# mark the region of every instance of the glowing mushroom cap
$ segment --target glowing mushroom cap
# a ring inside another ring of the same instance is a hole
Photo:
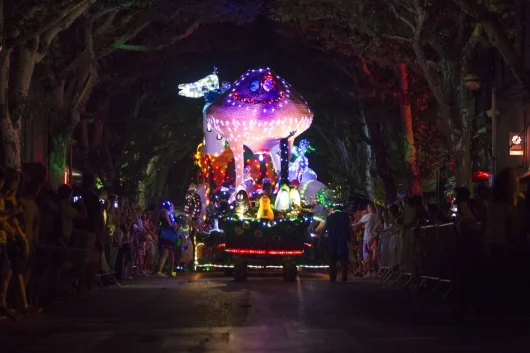
[[[313,114],[306,101],[297,93],[291,87],[286,81],[268,69],[248,70],[235,82],[233,86],[216,99],[206,110],[206,115],[209,125],[221,136],[225,138],[232,144],[241,144],[246,146],[255,153],[267,152],[279,143],[280,139],[287,137],[294,131],[293,139],[309,128],[313,118]]]

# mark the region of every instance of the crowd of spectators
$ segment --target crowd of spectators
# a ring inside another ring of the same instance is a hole
[[[83,175],[81,184],[72,186],[63,183],[55,191],[48,181],[46,168],[39,164],[32,172],[23,175],[13,169],[0,169],[0,279],[1,283],[0,304],[0,319],[11,317],[17,320],[22,315],[35,315],[54,302],[68,300],[75,296],[91,296],[97,293],[98,288],[110,285],[126,285],[135,278],[164,270],[159,264],[159,245],[158,216],[156,206],[144,209],[116,195],[98,194],[95,177],[89,173]],[[174,268],[167,271],[172,275]]]
[[[421,196],[413,196],[389,203],[384,207],[370,203],[366,209],[360,209],[350,213],[352,229],[349,245],[350,270],[356,275],[371,278],[382,268],[401,273],[420,275],[423,252],[422,244],[426,242],[422,230],[426,226],[443,225],[451,235],[447,240],[441,256],[454,262],[451,277],[457,304],[456,313],[460,315],[473,310],[477,312],[491,311],[493,307],[500,312],[523,305],[530,288],[530,251],[529,244],[530,226],[528,221],[530,214],[530,190],[527,179],[520,182],[516,169],[507,168],[497,175],[491,188],[484,183],[478,183],[475,187],[473,199],[469,188],[459,187],[455,189],[456,198],[454,204],[425,206]]]

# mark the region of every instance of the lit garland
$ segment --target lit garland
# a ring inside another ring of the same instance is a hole
[[[191,186],[186,196],[186,203],[184,208],[184,212],[187,218],[190,219],[198,219],[200,215],[202,204],[200,197]]]
[[[253,249],[227,249],[224,251],[231,253],[237,254],[254,255],[260,255],[283,256],[288,256],[299,255],[303,254],[304,250],[267,250],[257,249],[259,250]]]
[[[198,264],[197,267],[204,268],[234,268],[234,265],[210,264],[212,263],[208,264]],[[274,269],[282,269],[283,267],[284,266],[276,265],[262,265],[264,266],[256,265],[247,265],[248,268],[261,269],[265,269],[269,268]],[[305,268],[312,269],[325,269],[330,267],[327,265],[297,265],[297,268],[301,269]]]

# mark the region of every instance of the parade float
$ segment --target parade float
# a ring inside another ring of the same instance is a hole
[[[195,234],[195,266],[202,269],[223,268],[233,273],[236,280],[246,280],[248,267],[282,268],[284,280],[294,281],[300,268],[326,268],[323,250],[323,239],[312,231],[317,223],[326,217],[333,194],[324,184],[318,181],[316,173],[309,168],[309,161],[306,154],[312,151],[309,141],[301,140],[295,147],[295,139],[310,127],[314,116],[306,101],[283,79],[268,69],[247,70],[233,85],[225,82],[220,83],[216,72],[196,82],[179,85],[179,95],[192,98],[204,98],[206,102],[203,112],[203,124],[204,140],[198,147],[195,156],[200,172],[197,178],[199,185],[193,198],[197,206],[189,205],[190,208],[201,208],[202,231]]]

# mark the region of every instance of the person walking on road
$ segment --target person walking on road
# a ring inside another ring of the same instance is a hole
[[[349,216],[346,212],[342,212],[342,207],[337,207],[334,212],[327,217],[326,222],[326,230],[328,234],[328,248],[330,281],[335,282],[337,274],[337,262],[341,262],[342,272],[342,278],[343,282],[347,282],[348,262],[349,251],[348,242],[351,233],[350,220]]]

